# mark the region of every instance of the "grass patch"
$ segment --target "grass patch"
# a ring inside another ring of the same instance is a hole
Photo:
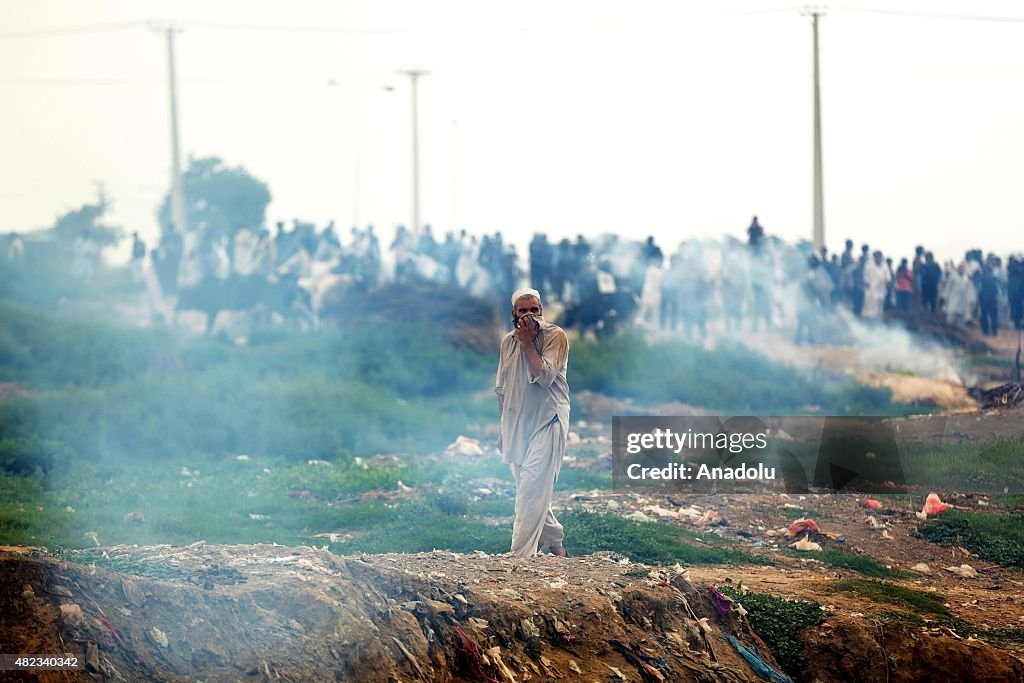
[[[880,578],[906,578],[908,574],[899,570],[890,569],[867,556],[847,551],[832,549],[828,549],[810,554],[811,559],[818,560],[825,564],[833,567],[855,571],[865,576]],[[809,554],[797,551],[787,550],[786,554],[792,557],[807,559]]]
[[[921,525],[916,532],[921,538],[943,545],[960,545],[979,555],[983,559],[1008,567],[1024,568],[1024,513],[1003,514],[950,510],[940,516]]]
[[[982,631],[980,635],[986,639],[999,643],[1009,644],[1010,643],[1024,643],[1024,628],[1014,627],[1005,627],[1003,628],[995,628]]]
[[[511,525],[495,525],[470,518],[463,514],[445,512],[435,504],[417,501],[400,505],[389,511],[388,516],[367,527],[365,536],[330,545],[330,550],[338,554],[349,554],[355,552],[376,553],[399,552],[428,552],[435,549],[443,549],[466,553],[478,550],[493,554],[508,552],[511,539]]]
[[[638,523],[614,514],[569,510],[560,515],[560,521],[565,528],[567,550],[574,555],[585,555],[600,551],[611,551],[619,553],[636,562],[655,565],[692,564],[770,564],[770,560],[741,551],[719,547],[706,547],[695,544],[700,537],[694,533],[665,524],[655,523]]]
[[[807,663],[802,651],[803,644],[799,637],[800,632],[825,620],[825,614],[818,602],[782,599],[768,594],[753,592],[742,594],[740,590],[727,586],[718,586],[721,592],[741,603],[748,613],[748,617],[754,630],[770,649],[774,657],[788,674],[796,678],[801,676],[806,667]]]
[[[1024,509],[1024,494],[1001,494],[990,497],[991,502],[998,505],[1013,509]]]
[[[563,465],[558,477],[555,487],[555,491],[587,491],[595,489],[604,490],[614,489],[612,475],[592,472],[585,470],[567,467]]]
[[[996,438],[983,442],[956,443],[941,441],[909,441],[900,444],[899,463],[903,470],[906,483],[915,485],[922,489],[1002,492],[1007,487],[1014,491],[1024,491],[1024,461],[1020,458],[1024,448],[1024,436],[1015,438]]]
[[[506,498],[476,501],[468,503],[468,514],[472,516],[492,518],[499,517],[514,517],[514,498],[509,497]]]
[[[863,579],[843,579],[828,583],[824,590],[828,592],[841,592],[861,596],[878,603],[892,605],[903,608],[947,618],[952,616],[948,609],[944,606],[942,597],[932,593],[928,593],[886,582]]]
[[[708,407],[729,414],[755,414],[769,410],[776,415],[805,412],[808,406],[815,406],[823,415],[872,415],[905,414],[913,407],[894,404],[890,390],[861,385],[829,376],[812,377],[790,366],[769,359],[742,346],[724,346],[711,350],[679,341],[647,342],[640,336],[627,333],[601,341],[579,340],[573,346],[570,382],[575,390],[587,389],[609,395],[649,402],[679,401],[692,405]]]

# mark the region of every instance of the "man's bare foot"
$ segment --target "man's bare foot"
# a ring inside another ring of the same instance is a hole
[[[562,557],[568,557],[566,550],[563,546],[550,546],[549,549],[552,555]]]

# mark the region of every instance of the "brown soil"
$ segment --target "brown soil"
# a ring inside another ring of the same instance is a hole
[[[577,558],[458,555],[440,550],[428,554],[337,557],[321,549],[274,546],[211,546],[200,543],[187,547],[107,548],[109,557],[141,567],[172,569],[176,577],[161,579],[125,575],[53,559],[1,555],[0,638],[6,652],[34,654],[71,652],[89,663],[81,672],[7,672],[11,680],[243,681],[508,681],[512,680],[759,681],[724,637],[733,633],[775,667],[770,654],[750,635],[736,611],[718,616],[704,583],[742,579],[745,585],[783,593],[809,592],[821,573],[810,569],[711,567],[680,574],[668,568],[643,577],[642,567],[610,553]],[[968,642],[944,632],[898,624],[881,624],[854,615],[856,604],[837,601],[827,622],[803,634],[814,681],[850,680],[854,671],[861,680],[926,681],[941,667],[943,680],[1020,681],[1024,666],[1011,655],[979,641]],[[999,624],[1021,608],[1003,603]],[[711,630],[706,636],[697,620],[707,618]],[[948,591],[949,578],[934,577]]]

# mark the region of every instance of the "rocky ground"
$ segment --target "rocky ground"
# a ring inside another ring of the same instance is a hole
[[[108,547],[108,555],[136,564],[172,568],[182,574],[164,579],[114,573],[54,559],[4,555],[0,559],[4,582],[0,594],[5,651],[77,654],[85,666],[80,672],[8,672],[8,680],[283,681],[534,681],[559,679],[587,681],[756,681],[759,677],[726,638],[731,635],[773,667],[778,667],[735,602],[719,613],[707,584],[732,582],[791,595],[810,592],[823,571],[796,563],[790,567],[647,568],[610,553],[567,559],[544,556],[529,559],[436,551],[428,554],[337,557],[321,549],[272,546],[214,546],[198,543],[188,547]],[[981,681],[1020,681],[1024,665],[1009,653],[978,640],[966,640],[945,629],[864,619],[860,603],[834,600],[825,621],[804,635],[811,680],[940,680]],[[1018,590],[1009,602],[994,597],[981,607],[991,621],[1005,621],[1020,613]],[[1011,577],[982,566],[981,590]],[[956,583],[940,572],[927,579],[948,590]]]

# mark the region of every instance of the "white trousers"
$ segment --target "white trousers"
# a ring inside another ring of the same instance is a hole
[[[559,472],[566,444],[566,430],[559,420],[554,420],[535,434],[528,445],[523,464],[510,464],[516,487],[515,514],[512,539],[511,552],[519,556],[526,557],[536,554],[541,547],[561,546],[564,538],[563,528],[558,522],[551,510],[553,488]]]

